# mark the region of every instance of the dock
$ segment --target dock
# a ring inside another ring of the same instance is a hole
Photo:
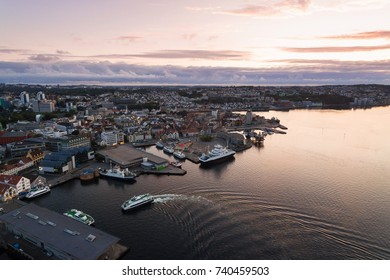
[[[186,170],[172,166],[167,166],[167,167],[161,170],[148,170],[144,169],[138,170],[135,171],[136,174],[147,174],[164,175],[171,175],[182,176],[186,174],[187,172]]]
[[[200,163],[199,162],[199,155],[195,153],[184,152],[185,156],[186,154],[186,159],[196,164]]]

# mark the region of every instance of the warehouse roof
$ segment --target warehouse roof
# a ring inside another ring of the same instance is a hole
[[[119,242],[119,238],[106,233],[93,227],[91,227],[48,209],[40,207],[31,203],[20,208],[7,213],[0,216],[0,221],[2,221],[28,236],[32,236],[45,244],[55,248],[60,251],[64,252],[74,259],[79,259],[90,260],[97,259],[113,245]]]

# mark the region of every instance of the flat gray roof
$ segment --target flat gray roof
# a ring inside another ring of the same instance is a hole
[[[39,240],[45,244],[67,253],[76,259],[87,260],[93,260],[98,258],[104,253],[113,245],[119,242],[120,239],[95,228],[84,224],[45,208],[40,207],[32,203],[26,205],[0,216],[0,220],[7,224],[11,224],[14,228],[31,236]],[[96,237],[92,242],[85,239],[91,234]],[[73,235],[67,232],[77,233]]]
[[[161,164],[166,162],[167,160],[149,153],[139,150],[129,145],[120,145],[115,148],[104,150],[99,151],[98,153],[105,157],[107,157],[118,164],[122,166],[128,166],[138,161],[142,161],[143,158],[147,156],[148,160],[156,164]]]

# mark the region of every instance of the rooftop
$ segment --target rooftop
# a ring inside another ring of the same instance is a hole
[[[11,211],[0,216],[0,220],[11,225],[19,231],[23,233],[39,239],[45,244],[49,244],[53,247],[60,251],[65,252],[74,259],[91,260],[97,259],[111,247],[119,242],[119,238],[106,233],[93,227],[88,226],[45,208],[40,207],[31,203]]]
[[[143,158],[147,156],[148,160],[154,163],[159,164],[166,162],[166,160],[157,156],[151,154],[137,149],[129,145],[121,145],[115,148],[104,150],[98,152],[101,156],[107,157],[114,162],[124,167],[129,166],[137,162],[142,161]]]

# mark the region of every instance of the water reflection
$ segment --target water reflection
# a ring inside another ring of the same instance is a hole
[[[201,172],[201,174],[213,174],[215,179],[220,179],[223,174],[231,164],[235,161],[235,157],[230,157],[232,158],[227,159],[223,162],[213,164],[205,165],[199,165],[199,169]]]

